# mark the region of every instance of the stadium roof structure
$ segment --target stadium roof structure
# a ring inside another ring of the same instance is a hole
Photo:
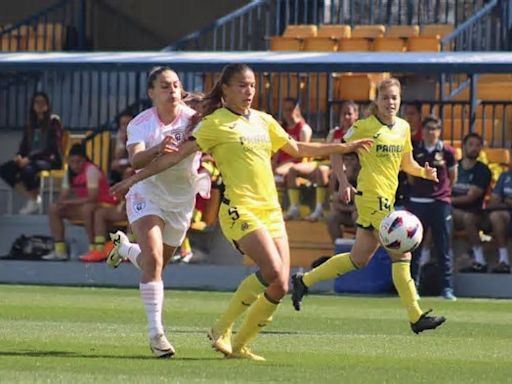
[[[420,73],[465,73],[469,74],[486,73],[512,73],[512,52],[408,52],[404,53],[362,52],[325,53],[321,52],[278,52],[272,51],[240,52],[164,52],[105,52],[83,53],[56,52],[44,53],[0,53],[0,71],[74,70],[88,69],[93,70],[143,70],[154,65],[168,65],[179,71],[218,71],[226,64],[235,63],[246,63],[256,71],[289,72],[397,72]]]

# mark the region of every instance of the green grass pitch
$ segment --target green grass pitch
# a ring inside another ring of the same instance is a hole
[[[267,362],[236,361],[224,359],[210,348],[205,333],[229,300],[230,293],[166,290],[164,317],[169,337],[177,349],[176,358],[169,360],[152,359],[146,339],[146,320],[137,289],[78,288],[0,285],[0,383],[290,383],[512,383],[512,302],[503,300],[460,300],[454,303],[435,299],[422,299],[421,304],[424,309],[433,307],[436,313],[446,315],[448,320],[441,328],[417,336],[410,331],[404,310],[396,297],[349,297],[312,295],[306,299],[301,313],[293,311],[290,298],[286,297],[273,322],[253,343],[253,350],[267,357]]]

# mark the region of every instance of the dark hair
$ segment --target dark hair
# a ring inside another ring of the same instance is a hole
[[[222,97],[223,99],[222,85],[228,85],[232,78],[237,74],[252,70],[249,66],[245,64],[238,63],[236,64],[229,64],[225,66],[222,70],[220,75],[214,86],[209,93],[207,93],[204,99],[205,101],[205,107],[203,116],[206,116],[212,113],[217,109],[222,107]]]
[[[29,112],[29,121],[27,127],[27,134],[30,143],[31,141],[33,132],[36,127],[40,127],[41,131],[43,134],[50,128],[51,112],[51,104],[48,96],[45,92],[37,91],[32,95],[30,103]],[[37,114],[34,110],[34,102],[37,97],[43,97],[47,105],[47,110],[44,114],[42,120],[39,120]]]
[[[422,112],[422,104],[420,101],[417,100],[413,101],[404,103],[404,107],[409,106],[413,107],[414,108],[421,114]]]
[[[121,117],[126,116],[130,116],[128,117],[132,118],[136,115],[129,109],[125,109],[118,114],[116,118],[116,124],[118,128],[120,124]]]
[[[85,145],[79,143],[75,143],[77,144],[72,145],[69,151],[69,156],[80,156],[84,158],[87,158]]]
[[[432,114],[430,115],[429,115],[422,120],[422,128],[424,128],[428,125],[432,125],[435,126],[436,129],[441,129],[442,127],[442,123],[440,119],[436,116]]]
[[[295,106],[299,106],[300,108],[299,101],[297,98],[291,97],[286,97],[282,100],[285,102],[289,102],[293,104]]]
[[[481,145],[483,142],[483,138],[478,133],[472,132],[467,134],[466,134],[463,139],[462,144],[465,145],[471,138],[475,138],[479,140]]]
[[[151,69],[148,76],[147,83],[147,88],[148,90],[154,88],[155,82],[157,77],[162,73],[166,71],[170,71],[174,72],[174,71],[171,67],[167,66],[156,66]]]

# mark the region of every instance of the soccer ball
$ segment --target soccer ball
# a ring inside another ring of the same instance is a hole
[[[390,212],[382,221],[379,230],[379,236],[382,246],[391,253],[400,254],[411,252],[419,246],[422,240],[423,234],[423,228],[419,219],[413,214],[407,211],[401,210]]]

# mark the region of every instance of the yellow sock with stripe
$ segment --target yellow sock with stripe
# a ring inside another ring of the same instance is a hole
[[[326,191],[327,191],[326,187],[320,186],[319,185],[316,189],[315,195],[316,197],[316,204],[321,206],[324,204],[326,196]]]
[[[244,279],[232,297],[228,307],[214,325],[214,330],[219,333],[224,333],[224,331],[231,327],[235,320],[241,315],[255,302],[257,298],[265,289],[267,285],[262,278],[259,271],[250,275]]]
[[[183,241],[181,245],[181,252],[184,253],[188,253],[192,252],[192,250],[189,238],[188,239],[188,235]]]
[[[105,243],[105,236],[95,236],[94,239],[95,250],[100,251],[101,251],[104,249]]]
[[[238,331],[233,339],[233,351],[237,351],[245,346],[267,325],[272,321],[272,316],[278,307],[279,303],[273,300],[265,293],[259,296],[257,300],[250,307]]]
[[[297,206],[299,205],[300,195],[300,190],[296,188],[288,188],[287,191],[289,201],[289,205],[292,206]]]
[[[406,308],[410,322],[415,323],[420,317],[422,313],[417,301],[417,293],[415,285],[410,273],[410,261],[400,261],[392,263],[392,276],[394,285],[402,301]]]
[[[357,267],[352,261],[350,257],[350,253],[343,253],[331,257],[330,259],[316,268],[308,272],[303,275],[303,281],[306,286],[309,287],[321,281],[325,280],[332,279],[350,271],[357,269]]]
[[[54,244],[54,248],[57,253],[61,253],[62,254],[67,252],[67,250],[66,243],[63,241],[55,241]]]

